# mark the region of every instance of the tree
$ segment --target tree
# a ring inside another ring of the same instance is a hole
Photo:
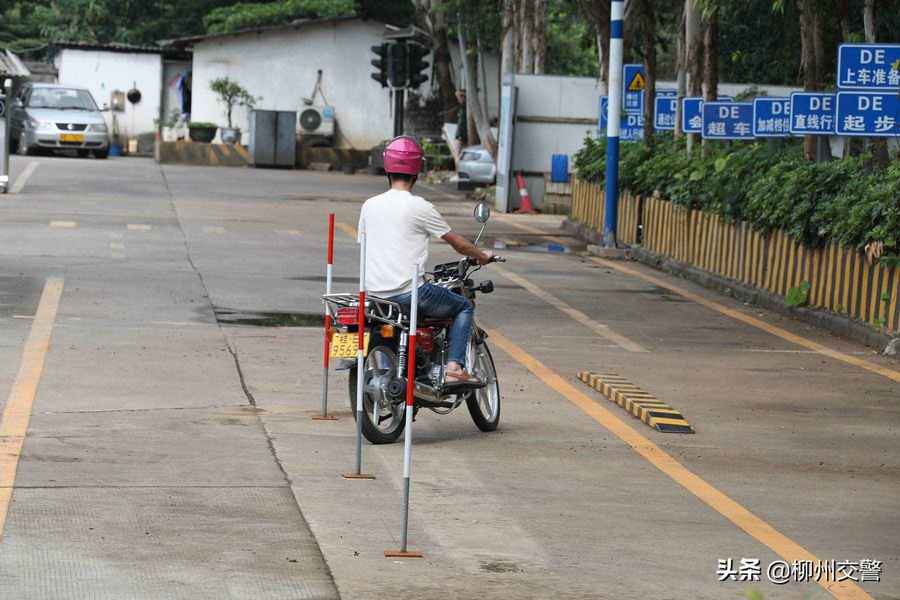
[[[437,86],[442,109],[444,113],[443,119],[447,120],[451,107],[456,106],[455,89],[451,73],[452,68],[450,59],[448,29],[448,16],[443,3],[439,0],[416,0],[415,5],[416,12],[415,21],[421,27],[430,35],[432,42],[432,49],[434,80]]]
[[[547,49],[547,22],[548,0],[534,0],[533,13],[534,20],[533,27],[534,61],[534,74],[544,74],[546,69]]]
[[[863,21],[864,25],[865,41],[869,43],[876,43],[875,14],[875,0],[864,0],[864,6]],[[887,166],[889,158],[887,139],[877,137],[870,140],[870,143],[875,164],[883,168]]]
[[[227,121],[229,129],[233,128],[232,116],[233,110],[236,106],[241,106],[252,110],[255,106],[256,102],[263,98],[253,96],[241,85],[227,77],[214,79],[210,84],[210,89],[217,94],[219,101],[225,105]]]
[[[701,27],[701,10],[698,0],[686,0],[686,12],[685,21],[686,43],[687,79],[688,96],[693,97],[702,97],[703,64],[702,60],[703,52],[703,33]],[[688,153],[692,152],[693,147],[700,142],[700,136],[694,132],[688,135],[687,143]]]
[[[608,80],[609,61],[608,52],[610,36],[610,5],[608,1],[602,0],[574,0],[578,11],[584,20],[591,24],[595,32],[597,47],[597,57],[599,70],[597,75],[603,84],[601,93],[605,94]]]
[[[533,0],[520,0],[519,7],[519,11],[521,28],[519,32],[520,66],[519,72],[527,74],[534,74],[534,43],[533,39],[534,27],[534,4]]]

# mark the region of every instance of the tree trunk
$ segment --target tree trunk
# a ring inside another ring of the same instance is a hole
[[[679,24],[676,45],[677,98],[674,135],[675,139],[681,139],[684,135],[682,127],[682,101],[686,94],[687,89],[686,80],[686,31],[685,22],[688,0],[685,0],[684,4],[677,20]]]
[[[644,143],[652,146],[654,130],[654,115],[656,72],[656,46],[655,42],[656,32],[656,17],[654,7],[654,0],[642,0],[642,5],[640,13],[641,44],[644,57],[643,61],[645,72],[644,109]]]
[[[432,37],[434,44],[433,58],[434,64],[434,75],[437,84],[445,121],[449,120],[449,111],[456,105],[455,90],[451,73],[451,65],[447,25],[445,17],[442,12],[440,16],[435,15],[433,32]]]
[[[837,9],[840,22],[842,41],[846,43],[850,41],[850,33],[851,35],[849,16],[849,0],[837,0]]]
[[[477,61],[474,53],[469,51],[466,41],[465,24],[460,21],[459,30],[459,39],[460,53],[466,63],[465,73],[466,85],[466,97],[467,115],[469,120],[477,130],[477,134],[485,148],[495,159],[497,154],[497,143],[492,134],[488,120],[484,112],[477,83]],[[470,144],[474,141],[470,136]]]
[[[686,66],[688,97],[701,97],[703,93],[702,88],[703,66],[703,35],[700,20],[700,12],[696,0],[686,0],[686,15],[685,19],[686,39]],[[692,132],[688,137],[688,150],[690,154],[693,148],[700,140],[700,135]]]
[[[533,32],[534,21],[533,12],[533,0],[520,0],[520,7],[521,12],[520,19],[521,27],[520,31],[521,73],[530,74],[534,73],[534,55]]]
[[[800,0],[800,7],[801,67],[805,91],[816,91],[819,86],[816,78],[814,30],[814,0]],[[816,136],[810,135],[804,135],[804,155],[807,161],[814,161],[816,157]]]
[[[865,34],[865,41],[868,43],[876,43],[875,0],[865,0],[863,18]],[[870,139],[869,143],[872,151],[874,161],[876,165],[883,168],[887,167],[889,160],[889,155],[887,142],[887,138],[878,137]]]
[[[503,0],[502,35],[501,58],[501,86],[503,79],[516,72],[516,56],[517,52],[516,43],[515,16],[516,0]]]
[[[534,74],[544,74],[546,66],[547,45],[546,34],[546,21],[548,6],[548,0],[534,0],[533,38],[534,46]]]
[[[704,97],[705,101],[710,102],[718,100],[718,55],[719,51],[718,26],[718,9],[713,9],[709,15],[704,37],[704,56],[705,60],[704,69],[704,84],[705,90]],[[703,140],[702,144],[704,156],[710,151],[711,147],[707,140]]]
[[[596,31],[599,71],[598,76],[601,82],[600,94],[604,95],[608,93],[606,82],[608,82],[608,54],[610,31],[610,3],[605,0],[576,0],[576,4],[579,14],[584,20],[593,25]]]

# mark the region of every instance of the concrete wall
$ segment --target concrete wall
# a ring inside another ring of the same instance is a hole
[[[225,126],[225,111],[209,87],[212,80],[227,76],[241,84],[252,94],[263,98],[256,106],[261,109],[298,111],[303,106],[302,98],[310,96],[315,85],[317,70],[323,70],[322,88],[329,104],[335,108],[335,117],[341,134],[336,141],[339,148],[369,149],[392,135],[393,127],[388,92],[369,76],[373,73],[371,46],[381,43],[384,26],[376,22],[347,21],[293,29],[238,35],[201,41],[194,45],[193,66],[192,121],[211,121]],[[238,108],[233,116],[234,124],[243,130],[244,143],[248,140],[248,123],[246,111]],[[426,82],[422,91],[430,89]]]
[[[124,112],[104,112],[111,133],[113,129],[112,119],[114,115],[121,135],[127,137],[153,133],[157,129],[153,121],[159,117],[162,78],[162,59],[160,54],[148,53],[133,53],[75,49],[64,48],[56,58],[60,83],[89,89],[100,108],[110,103],[111,91],[118,90],[126,92],[135,86],[142,94],[141,102],[134,105],[126,101]]]

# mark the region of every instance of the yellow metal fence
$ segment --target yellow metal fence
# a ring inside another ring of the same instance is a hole
[[[869,262],[863,253],[831,242],[822,248],[810,248],[779,230],[764,236],[744,222],[729,223],[717,215],[687,208],[656,197],[642,199],[625,192],[619,202],[618,226],[619,240],[629,244],[637,243],[638,228],[643,225],[642,246],[649,250],[727,278],[783,296],[804,282],[810,284],[809,305],[851,317],[892,332],[900,332],[900,267],[891,267]],[[603,192],[600,186],[577,180],[574,185],[571,218],[602,231],[603,217]]]

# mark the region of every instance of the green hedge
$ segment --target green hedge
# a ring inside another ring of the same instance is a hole
[[[719,144],[708,157],[688,156],[683,141],[676,141],[670,136],[660,136],[652,146],[628,142],[620,146],[620,186],[639,194],[658,193],[672,202],[717,213],[729,220],[745,220],[764,233],[778,228],[814,247],[831,240],[859,248],[870,242],[883,242],[886,250],[894,254],[900,252],[900,162],[895,161],[885,170],[873,170],[864,156],[821,163],[804,161],[799,143],[793,141],[779,146],[762,143]],[[605,172],[606,140],[588,138],[573,159],[578,178],[601,183]]]

